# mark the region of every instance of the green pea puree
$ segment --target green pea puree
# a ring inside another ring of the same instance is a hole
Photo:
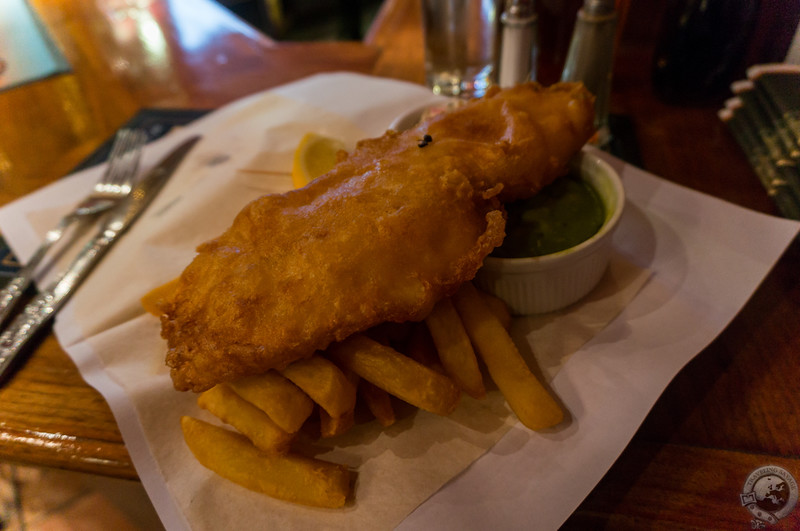
[[[556,180],[531,198],[506,204],[508,215],[506,230],[507,235],[502,245],[494,250],[492,256],[507,258],[534,257],[558,252],[574,246],[588,239],[598,232],[605,219],[605,210],[602,202],[596,191],[575,173],[571,173]]]

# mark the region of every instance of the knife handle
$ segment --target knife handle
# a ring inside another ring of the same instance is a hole
[[[21,270],[19,274],[9,281],[0,292],[0,323],[4,322],[16,303],[30,283],[32,276],[29,272],[27,267]]]
[[[44,240],[33,255],[15,277],[8,282],[0,292],[0,324],[6,321],[16,303],[30,284],[33,278],[35,270],[48,251],[55,242],[59,241],[70,224],[77,219],[74,215],[68,215],[61,219],[58,225],[53,229],[47,232]]]
[[[64,274],[49,288],[34,298],[0,335],[0,381],[6,376],[14,361],[27,343],[55,314],[66,301],[86,275],[110,245],[116,235],[115,231],[103,230],[89,242],[74,260]]]

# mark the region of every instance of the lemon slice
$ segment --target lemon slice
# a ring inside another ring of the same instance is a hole
[[[301,188],[316,178],[331,170],[335,164],[337,152],[346,148],[341,140],[310,132],[305,134],[299,143],[294,155],[292,171],[292,177],[295,188]]]

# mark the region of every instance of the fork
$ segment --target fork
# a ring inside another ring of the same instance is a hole
[[[108,165],[105,171],[93,188],[92,192],[74,208],[72,212],[63,217],[55,227],[46,233],[45,239],[28,262],[20,271],[0,292],[0,324],[7,318],[16,303],[32,280],[37,267],[51,247],[60,240],[68,228],[77,221],[90,218],[110,208],[130,193],[133,181],[137,171],[142,150],[147,138],[145,132],[139,129],[126,129],[118,131],[110,152]]]

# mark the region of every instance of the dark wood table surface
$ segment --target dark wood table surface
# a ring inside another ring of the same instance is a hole
[[[0,93],[0,205],[28,193],[64,175],[142,108],[214,108],[244,95],[320,71],[351,70],[418,82],[423,82],[423,50],[418,2],[414,0],[387,0],[363,42],[280,43],[267,38],[208,0],[192,0],[190,9],[178,9],[179,2],[155,0],[137,7],[113,0],[31,0],[31,4],[71,65],[71,72]],[[780,465],[800,480],[800,322],[800,244],[794,242],[733,322],[673,380],[616,463],[565,524],[566,529],[602,528],[617,529],[749,529],[751,517],[738,498],[751,471],[764,465]],[[716,105],[675,106],[656,99],[649,80],[655,34],[647,7],[633,2],[619,45],[613,83],[612,112],[629,120],[642,167],[662,177],[759,212],[778,214],[744,157],[716,115]],[[38,345],[29,360],[0,391],[0,459],[10,462],[51,466],[133,479],[137,476],[109,408],[101,396],[85,383],[51,334]],[[785,529],[800,528],[800,507],[773,527]],[[159,47],[145,38],[157,32]]]

